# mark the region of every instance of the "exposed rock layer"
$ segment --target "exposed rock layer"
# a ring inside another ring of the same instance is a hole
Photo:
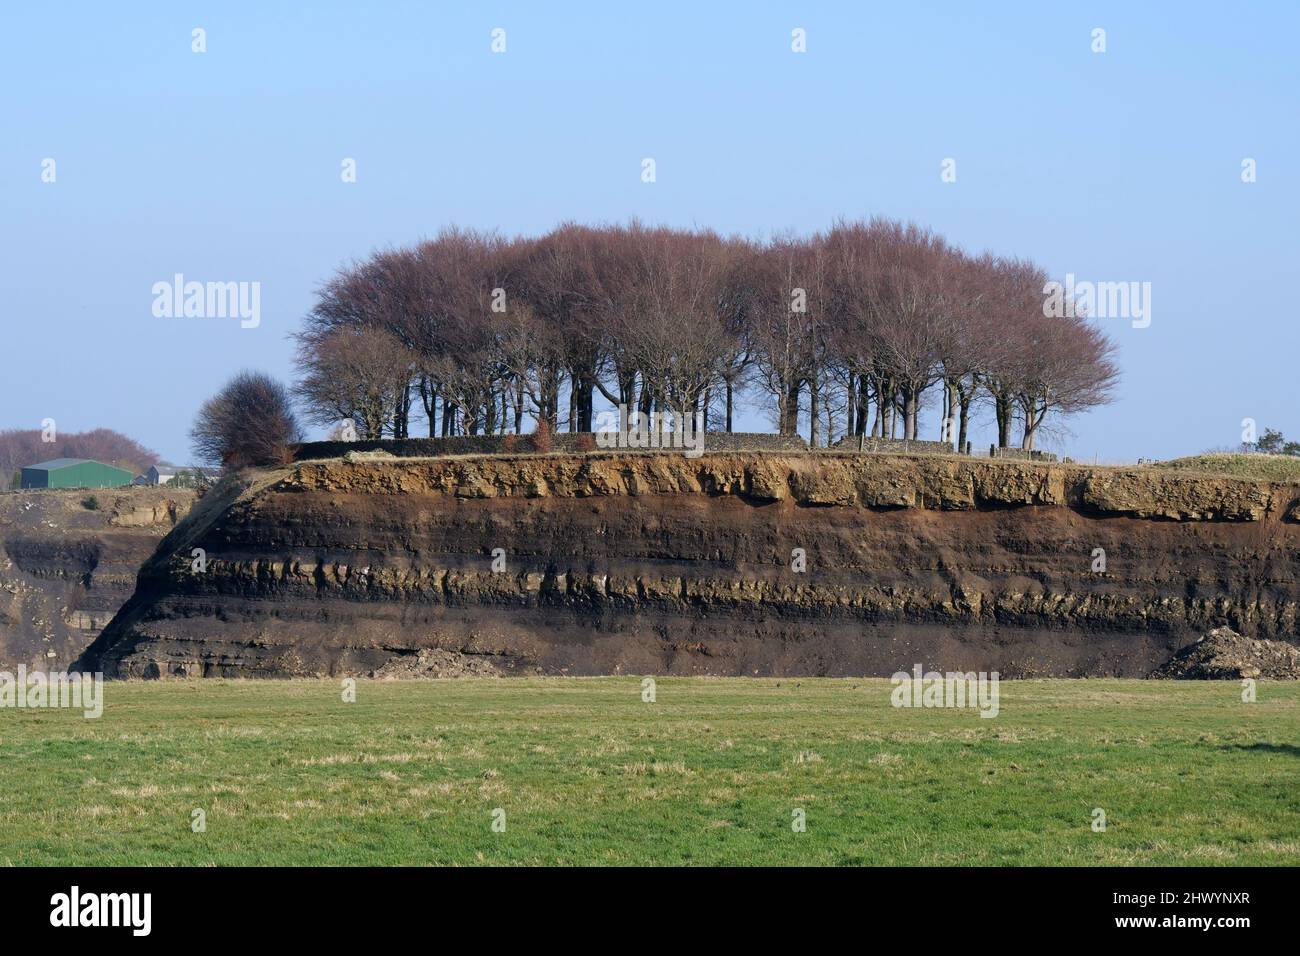
[[[428,648],[486,657],[501,672],[523,669],[557,673],[888,674],[920,664],[1023,675],[1144,675],[1213,626],[1226,624],[1253,636],[1295,639],[1300,571],[1300,526],[1293,520],[1300,486],[1144,469],[1125,470],[970,459],[819,453],[770,455],[569,455],[307,462],[211,493],[142,570],[137,593],[86,655],[86,664],[121,676],[359,674]],[[206,570],[193,570],[195,547],[206,554]]]
[[[17,491],[0,493],[0,669],[11,669],[20,664],[43,669],[67,668],[102,630],[134,590],[138,569],[192,504],[193,491],[152,488]]]

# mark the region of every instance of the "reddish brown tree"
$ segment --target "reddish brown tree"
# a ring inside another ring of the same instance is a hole
[[[0,431],[0,478],[7,486],[14,474],[24,467],[56,458],[80,458],[96,460],[138,473],[159,461],[157,454],[131,438],[108,428],[99,428],[88,431],[63,433],[55,429],[51,432],[35,429]]]
[[[1118,377],[1118,368],[1114,361],[1115,345],[1085,317],[1046,317],[1040,313],[1026,322],[1018,337],[1023,341],[1026,353],[1015,397],[1023,423],[1022,448],[1034,450],[1037,435],[1047,415],[1052,412],[1062,415],[1074,414],[1110,402]]]
[[[1009,447],[1017,404],[1017,396],[1029,376],[1028,365],[1034,349],[1028,330],[1035,328],[1042,315],[1043,288],[1047,273],[1029,261],[1005,259],[995,263],[993,290],[987,300],[987,315],[999,331],[998,343],[981,358],[979,378],[995,416],[998,447]]]
[[[387,431],[395,437],[404,437],[398,418],[401,407],[399,396],[410,389],[414,356],[408,348],[384,328],[361,328],[324,332],[308,330],[298,334],[298,363],[301,377],[293,392],[308,410],[308,419],[324,426],[346,419],[353,422],[358,438],[379,439]]]
[[[755,290],[750,315],[757,384],[774,399],[779,434],[797,434],[802,394],[806,388],[820,386],[829,335],[828,265],[821,238],[803,239],[786,236],[758,249],[746,277]]]
[[[431,433],[522,431],[526,416],[546,420],[550,428],[590,429],[596,394],[615,405],[693,413],[718,402],[728,430],[733,424],[736,394],[752,382],[768,398],[781,434],[795,434],[807,419],[811,444],[830,443],[838,432],[917,438],[921,408],[939,385],[940,435],[964,448],[977,395],[988,397],[1004,445],[1017,419],[1026,425],[1022,440],[1032,444],[1050,414],[1066,415],[1108,398],[1114,378],[1113,345],[1068,323],[1048,328],[1041,324],[1043,272],[1030,262],[967,255],[920,226],[877,219],[839,223],[826,234],[757,242],[639,224],[591,227],[567,223],[534,241],[450,228],[410,249],[385,250],[345,268],[323,286],[302,334],[300,391],[317,421],[352,406],[366,427],[404,437],[414,396],[419,396]],[[404,380],[394,384],[388,357],[404,355]]]
[[[217,394],[203,403],[196,417],[191,436],[195,453],[201,463],[217,463],[229,469],[282,465],[291,461],[294,447],[302,441],[301,430],[294,414],[289,390],[270,376],[259,372],[243,371],[234,376]]]

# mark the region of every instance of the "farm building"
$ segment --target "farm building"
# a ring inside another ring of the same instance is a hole
[[[164,465],[153,465],[136,479],[138,483],[153,486],[168,484],[175,478],[179,469]]]
[[[106,488],[130,485],[133,479],[132,472],[93,460],[62,458],[48,461],[22,468],[20,482],[21,488]]]
[[[193,487],[197,484],[210,482],[219,477],[220,469],[210,467],[154,465],[134,479],[134,484],[152,486],[173,484],[177,487]]]

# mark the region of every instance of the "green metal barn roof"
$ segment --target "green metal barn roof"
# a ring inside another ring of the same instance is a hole
[[[25,467],[29,470],[40,470],[51,471],[70,466],[93,462],[93,460],[86,459],[64,458],[58,458]]]

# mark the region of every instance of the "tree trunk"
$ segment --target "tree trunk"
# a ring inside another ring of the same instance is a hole
[[[560,369],[552,363],[545,367],[545,372],[541,389],[542,395],[542,406],[540,410],[541,415],[546,418],[552,433],[558,430],[558,419],[560,376]]]
[[[947,409],[946,424],[940,440],[945,439],[950,442],[957,441],[957,449],[959,453],[965,442],[957,437],[957,424],[959,401],[959,394],[956,382],[950,381],[946,383],[947,399]]]
[[[916,440],[916,433],[917,408],[918,404],[916,393],[913,388],[908,385],[903,393],[904,440]]]
[[[580,373],[577,379],[575,391],[576,404],[575,413],[575,421],[571,427],[571,431],[580,432],[591,431],[590,427],[586,420],[588,403],[586,377]]]
[[[783,419],[780,425],[779,433],[784,436],[792,436],[797,434],[797,423],[799,412],[799,402],[802,389],[802,382],[795,381],[788,384],[786,392],[785,403],[783,410]]]
[[[438,398],[437,391],[427,379],[421,378],[419,388],[422,403],[428,424],[428,437],[432,438],[437,436],[437,412]]]
[[[642,375],[640,393],[638,401],[638,410],[644,414],[649,415],[652,409],[653,396],[651,392],[649,384],[644,375]]]
[[[857,401],[857,425],[856,434],[860,435],[865,434],[869,415],[869,379],[867,375],[861,375],[858,382]]]
[[[810,435],[809,444],[810,448],[820,448],[820,436],[821,424],[820,415],[821,411],[820,390],[816,375],[809,383],[810,403]]]
[[[1010,432],[1012,420],[1012,400],[1010,396],[1005,394],[995,394],[995,415],[997,422],[999,447],[1009,447],[1010,441]]]
[[[1035,407],[1024,407],[1022,402],[1025,419],[1021,448],[1027,450],[1034,450],[1037,430],[1043,419],[1045,413],[1038,413]]]
[[[959,408],[959,423],[958,452],[965,454],[968,442],[968,435],[969,413],[974,399],[975,391],[972,387],[969,394],[963,391],[960,397]]]

